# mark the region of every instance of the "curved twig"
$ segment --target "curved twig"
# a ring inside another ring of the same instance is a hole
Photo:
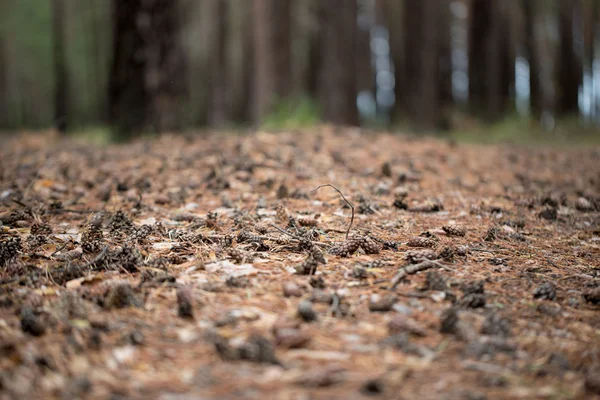
[[[336,187],[334,185],[327,183],[329,184],[324,184],[320,185],[311,191],[310,193],[316,192],[319,189],[323,187],[331,187],[338,192],[346,203],[350,206],[351,210],[351,218],[350,223],[346,231],[346,239],[348,239],[349,233],[351,228],[353,224],[355,211],[354,206],[350,201],[348,201],[341,191]]]

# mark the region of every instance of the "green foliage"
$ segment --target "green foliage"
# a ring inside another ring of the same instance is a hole
[[[291,129],[308,128],[317,125],[320,121],[320,111],[315,101],[307,96],[300,96],[302,97],[291,98],[280,101],[273,107],[273,111],[263,120],[262,128],[270,130]]]
[[[525,145],[535,145],[539,144],[554,145],[571,145],[600,144],[600,129],[592,124],[586,126],[578,117],[564,118],[556,121],[554,129],[546,130],[536,121],[526,117],[521,117],[513,115],[491,125],[485,124],[475,120],[471,120],[467,123],[462,123],[449,133],[450,137],[459,142],[492,144],[499,143],[511,143]]]

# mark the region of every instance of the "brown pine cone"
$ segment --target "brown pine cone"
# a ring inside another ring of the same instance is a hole
[[[102,246],[103,242],[103,234],[100,228],[93,224],[88,224],[84,229],[81,236],[81,244],[82,250],[86,253],[94,253],[99,251]]]
[[[269,229],[269,225],[265,223],[256,223],[254,227],[255,230],[259,233],[264,234],[268,233]]]
[[[303,275],[310,275],[315,273],[319,264],[319,262],[314,259],[310,254],[301,264],[295,267],[296,274]]]
[[[33,235],[47,235],[52,233],[52,229],[50,225],[46,223],[38,222],[34,222],[31,227],[30,230],[30,234]]]
[[[447,261],[451,261],[455,258],[454,257],[458,252],[458,251],[455,245],[450,244],[448,245],[444,245],[437,249],[439,257]]]
[[[410,239],[407,243],[407,246],[411,247],[432,248],[438,243],[435,239],[427,237],[417,236],[419,237],[414,237]]]
[[[451,236],[464,237],[466,234],[466,229],[463,227],[455,225],[446,225],[441,228],[446,232],[447,236]]]
[[[289,221],[289,214],[286,208],[281,204],[277,204],[276,208],[277,218],[278,222],[283,223],[288,223]]]
[[[299,225],[305,227],[314,227],[318,225],[318,221],[314,218],[310,217],[298,217],[296,220]]]
[[[17,236],[5,236],[0,239],[0,265],[5,265],[10,261],[17,256],[18,252],[22,250],[21,238]]]
[[[244,260],[244,254],[241,250],[234,248],[232,248],[228,250],[228,254],[234,262],[234,263],[238,264],[242,264]]]
[[[367,254],[379,254],[382,248],[381,244],[378,243],[369,237],[366,237],[362,240],[361,247],[364,251]]]
[[[406,252],[406,257],[407,261],[411,264],[416,264],[425,260],[433,260],[438,258],[438,254],[434,250],[428,249],[421,249],[419,250],[410,250]]]
[[[339,245],[331,249],[330,252],[332,254],[341,257],[348,257],[356,251],[361,247],[363,241],[362,237],[354,236],[345,241]]]
[[[321,264],[325,264],[326,260],[324,256],[322,251],[315,245],[312,245],[309,250],[309,253],[312,258],[317,262]]]

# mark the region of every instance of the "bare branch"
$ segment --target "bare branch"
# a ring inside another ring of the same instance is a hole
[[[331,187],[338,192],[346,203],[350,206],[351,210],[351,218],[350,223],[346,231],[346,239],[348,239],[349,233],[352,226],[354,220],[354,216],[355,212],[354,205],[349,201],[346,198],[343,194],[338,188],[331,184],[323,184],[312,190],[311,191],[310,193],[316,192],[319,189],[323,187]]]

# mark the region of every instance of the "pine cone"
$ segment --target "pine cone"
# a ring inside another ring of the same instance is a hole
[[[481,308],[485,306],[486,302],[486,298],[484,294],[474,293],[473,293],[463,297],[460,304],[461,306],[469,308]]]
[[[435,212],[442,211],[444,206],[440,203],[436,201],[431,201],[429,200],[410,208],[409,211],[418,212]]]
[[[286,208],[281,204],[277,204],[276,208],[277,218],[278,222],[283,223],[288,223],[289,221],[289,214]]]
[[[499,229],[498,228],[494,226],[489,228],[484,237],[484,241],[493,242],[497,239],[499,231]]]
[[[439,272],[435,271],[429,271],[426,276],[426,281],[425,286],[427,290],[445,291],[447,287],[447,284],[445,279]]]
[[[81,238],[81,244],[82,250],[86,253],[94,253],[99,251],[102,246],[103,240],[103,236],[102,232],[100,228],[93,224],[88,224],[84,229]]]
[[[301,264],[295,267],[296,273],[300,275],[310,275],[315,273],[319,264],[310,254]]]
[[[407,242],[407,246],[412,247],[428,248],[432,248],[436,246],[437,242],[435,239],[427,237],[417,236],[419,237],[413,237]]]
[[[48,239],[47,236],[39,234],[33,234],[28,236],[26,242],[27,242],[27,246],[30,250],[34,250],[41,246],[42,245],[48,243]]]
[[[5,265],[14,258],[15,258],[18,252],[22,250],[21,238],[17,236],[8,236],[0,238],[0,265]]]
[[[268,233],[269,229],[269,225],[265,223],[256,223],[254,227],[255,231],[259,233],[264,234]]]
[[[456,246],[449,244],[451,245],[445,245],[438,249],[438,253],[439,257],[447,261],[452,261],[457,253],[458,251],[456,247]]]
[[[330,252],[332,254],[341,257],[348,257],[360,248],[362,244],[363,239],[357,236],[353,236],[339,245],[331,249]]]
[[[315,245],[311,245],[309,249],[309,253],[312,258],[317,262],[321,264],[326,264],[326,260],[324,256],[322,251]]]
[[[305,227],[315,227],[318,225],[318,221],[314,218],[310,217],[298,217],[296,220],[299,225]]]
[[[46,223],[38,222],[34,222],[31,227],[30,230],[30,234],[33,235],[48,235],[52,233],[52,229],[50,225]]]
[[[447,236],[451,236],[464,237],[466,234],[466,229],[463,227],[455,225],[446,225],[441,228],[446,232]]]
[[[583,296],[587,302],[594,304],[600,304],[600,286],[593,288],[587,289],[583,291]]]
[[[424,260],[433,260],[438,258],[438,253],[430,249],[421,249],[419,250],[410,250],[406,252],[406,258],[409,263],[412,264],[420,263]]]
[[[240,264],[243,263],[245,256],[244,258],[244,254],[241,250],[234,248],[232,248],[228,250],[228,254],[231,258],[236,264]]]
[[[550,282],[547,282],[537,287],[534,292],[534,298],[539,298],[549,300],[555,300],[556,298],[556,293],[554,284]]]
[[[113,216],[111,220],[110,227],[111,233],[120,233],[129,234],[133,227],[133,223],[126,214],[122,210],[118,210]]]
[[[366,254],[379,254],[382,248],[382,246],[378,243],[369,237],[365,237],[362,241],[361,245],[360,245]]]

